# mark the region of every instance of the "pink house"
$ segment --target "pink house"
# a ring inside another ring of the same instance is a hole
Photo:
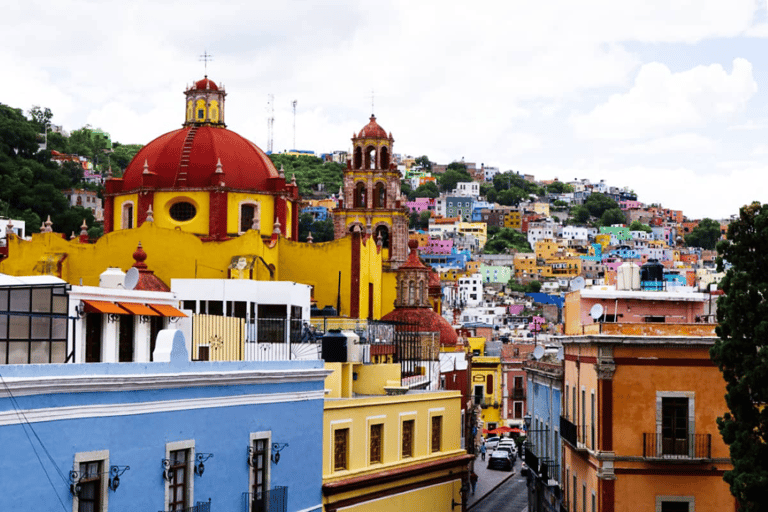
[[[627,200],[623,200],[618,202],[619,205],[622,210],[636,209],[640,209],[644,207],[643,203],[636,201]]]
[[[453,240],[429,239],[426,246],[422,248],[421,252],[425,254],[451,254],[453,246]]]
[[[435,200],[432,198],[415,198],[415,201],[409,201],[405,203],[406,207],[409,209],[409,213],[420,213],[428,210],[433,211],[435,207]]]

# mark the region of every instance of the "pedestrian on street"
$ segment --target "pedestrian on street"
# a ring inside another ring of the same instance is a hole
[[[478,475],[473,471],[475,470],[471,470],[470,477],[470,482],[472,491],[472,495],[474,495],[478,479]]]
[[[486,445],[484,441],[483,442],[480,448],[481,460],[484,461],[485,461],[486,457]]]

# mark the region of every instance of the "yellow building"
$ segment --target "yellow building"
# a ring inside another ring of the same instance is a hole
[[[551,239],[546,239],[535,242],[535,253],[520,253],[514,255],[515,277],[541,278],[558,277],[574,277],[581,274],[582,260],[561,244]]]
[[[470,235],[475,236],[478,240],[480,247],[483,247],[487,241],[487,224],[483,222],[458,222],[455,224],[457,232],[463,235]]]
[[[461,394],[457,391],[444,391],[396,394],[408,389],[400,387],[400,365],[364,365],[349,363],[327,363],[326,368],[334,371],[326,380],[328,395],[324,408],[323,457],[323,504],[325,512],[346,511],[439,511],[452,510],[452,504],[462,502],[460,490],[467,481],[467,467],[473,457],[460,448],[461,424]]]
[[[484,429],[490,430],[502,425],[502,406],[503,402],[501,361],[499,356],[485,356],[485,347],[486,339],[482,337],[471,337],[467,340],[471,351],[475,354],[472,361],[471,386],[472,399],[475,406],[480,406]]]
[[[504,227],[509,228],[520,230],[522,225],[522,220],[521,214],[519,210],[509,210],[504,213]]]
[[[716,419],[725,409],[725,386],[720,373],[709,357],[709,349],[715,341],[714,325],[695,321],[706,311],[707,295],[696,293],[586,289],[568,294],[565,305],[566,335],[561,339],[564,352],[564,372],[562,414],[560,428],[564,449],[562,476],[564,501],[572,511],[628,512],[638,510],[711,512],[735,509],[735,501],[723,479],[724,472],[732,468],[728,449],[719,434]],[[618,322],[594,323],[589,315],[595,304],[600,304],[620,318]]]

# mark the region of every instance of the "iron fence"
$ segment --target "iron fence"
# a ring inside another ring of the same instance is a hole
[[[197,502],[194,506],[183,508],[176,508],[171,511],[166,511],[169,512],[210,512],[211,506],[211,502],[210,497],[207,502]],[[160,512],[167,512],[161,510]]]
[[[677,459],[711,459],[711,434],[690,434],[678,437],[666,436],[662,433],[643,433],[643,457],[648,458]]]
[[[287,512],[287,498],[288,486],[277,486],[262,493],[251,493],[249,492],[243,493],[243,512]]]

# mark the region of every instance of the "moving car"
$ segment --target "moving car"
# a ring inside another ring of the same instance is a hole
[[[509,452],[502,450],[496,450],[489,456],[487,468],[490,469],[505,469],[512,472],[513,466],[513,460],[509,456]]]

